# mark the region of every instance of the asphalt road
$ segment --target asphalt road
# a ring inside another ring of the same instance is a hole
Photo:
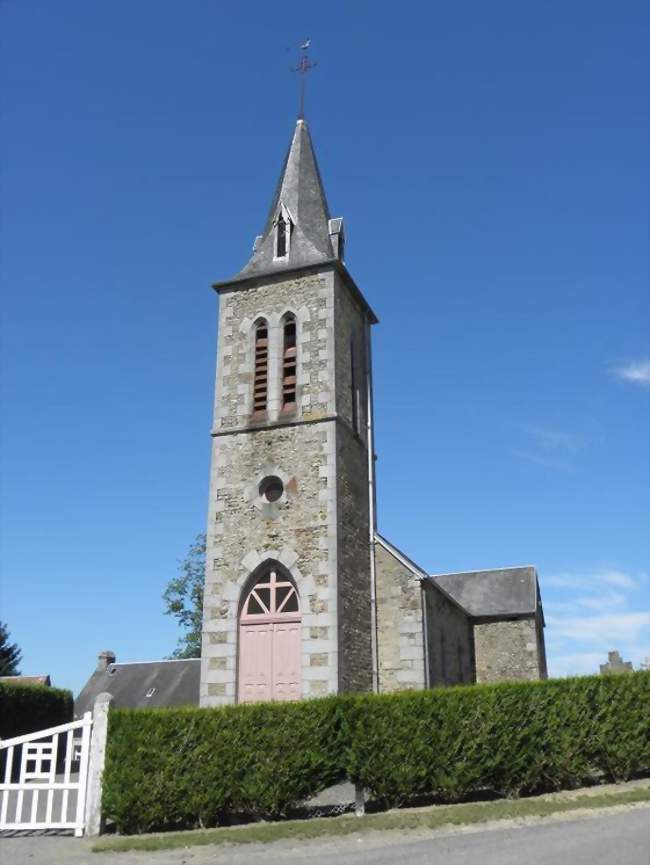
[[[614,812],[590,812],[577,819],[550,819],[531,825],[502,825],[476,831],[399,833],[387,832],[308,842],[277,842],[271,845],[245,845],[233,847],[199,847],[150,853],[91,853],[89,842],[83,839],[52,837],[0,838],[0,862],[4,865],[155,865],[294,865],[307,862],[311,865],[417,865],[545,865],[647,865],[650,861],[650,807],[632,807]]]

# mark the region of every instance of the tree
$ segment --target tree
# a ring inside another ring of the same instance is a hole
[[[166,614],[176,617],[184,632],[179,638],[177,647],[170,657],[175,658],[199,658],[201,653],[201,640],[205,568],[206,534],[199,534],[191,545],[185,558],[178,565],[179,575],[170,581],[163,595],[166,606]]]
[[[9,642],[10,635],[6,625],[0,621],[0,675],[5,676],[21,675],[18,668],[22,655],[22,653],[17,644]]]

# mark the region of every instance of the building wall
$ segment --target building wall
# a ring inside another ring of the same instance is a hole
[[[367,374],[365,362],[365,335],[368,327],[364,313],[337,274],[334,285],[335,341],[335,393],[337,414],[336,443],[337,455],[338,577],[339,649],[339,686],[341,691],[363,691],[372,688],[372,651],[371,636],[369,490],[366,411],[367,401]],[[357,408],[353,412],[353,400]]]
[[[219,340],[207,540],[201,687],[201,705],[215,705],[236,701],[238,620],[241,593],[252,571],[267,559],[280,561],[294,577],[300,595],[302,619],[302,695],[309,696],[338,691],[336,436],[334,381],[334,306],[332,274],[319,274],[283,281],[278,279],[239,291],[220,295]],[[282,347],[281,317],[290,309],[297,317],[298,392],[296,413],[284,423],[280,417],[280,371]],[[262,315],[270,324],[269,370],[270,374],[268,420],[252,425],[250,419],[252,407],[254,323]],[[278,502],[271,504],[259,498],[258,483],[268,474],[281,476],[286,491]]]
[[[377,541],[375,547],[375,561],[377,592],[377,627],[379,682],[379,692],[389,692],[407,689],[421,689],[425,687],[425,662],[420,581],[414,578],[414,574]]]
[[[429,674],[428,682],[430,687],[460,684],[469,684],[475,682],[475,670],[473,636],[473,627],[469,616],[443,592],[435,585],[430,582],[425,582],[422,587],[425,594],[425,612]]]
[[[506,680],[534,680],[546,677],[545,658],[540,653],[540,642],[536,617],[532,615],[528,617],[511,620],[476,622],[474,626],[474,637],[476,660],[476,677],[478,682],[494,682]]]
[[[347,289],[333,272],[288,279],[268,279],[239,291],[223,292],[220,297],[219,336],[207,542],[201,685],[201,705],[216,705],[236,701],[239,600],[252,572],[267,560],[277,560],[289,570],[299,590],[302,616],[302,695],[306,697],[346,690],[366,690],[371,684],[370,581],[367,454],[364,436],[353,434],[346,417],[337,419],[337,373],[344,377],[350,360],[338,361],[348,335],[364,318],[347,296]],[[281,414],[280,374],[282,354],[282,316],[289,310],[297,319],[297,407],[290,416]],[[255,322],[263,316],[269,324],[269,392],[267,418],[252,421]],[[258,483],[268,474],[281,477],[285,490],[279,502],[269,503],[259,497]]]

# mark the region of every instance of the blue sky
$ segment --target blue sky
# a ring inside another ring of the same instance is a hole
[[[79,690],[102,648],[112,648],[121,660],[159,659],[176,646],[176,623],[163,615],[162,591],[192,539],[205,525],[217,302],[209,285],[241,268],[261,227],[297,113],[296,46],[309,35],[318,64],[308,83],[307,113],[333,215],[346,218],[348,266],[381,320],[374,337],[380,530],[430,572],[533,563],[541,575],[551,673],[592,672],[612,647],[637,663],[650,653],[649,547],[650,317],[648,293],[648,12],[645,0],[459,3],[264,3],[44,0],[0,2],[2,101],[1,271],[3,300],[2,588],[0,616],[24,651],[23,673],[49,672],[56,684]]]

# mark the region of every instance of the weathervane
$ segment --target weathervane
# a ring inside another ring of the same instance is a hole
[[[317,65],[317,62],[312,63],[307,53],[312,40],[308,39],[301,44],[300,49],[302,53],[297,66],[291,70],[297,72],[301,75],[300,101],[299,119],[304,119],[304,107],[305,85],[306,74]]]

